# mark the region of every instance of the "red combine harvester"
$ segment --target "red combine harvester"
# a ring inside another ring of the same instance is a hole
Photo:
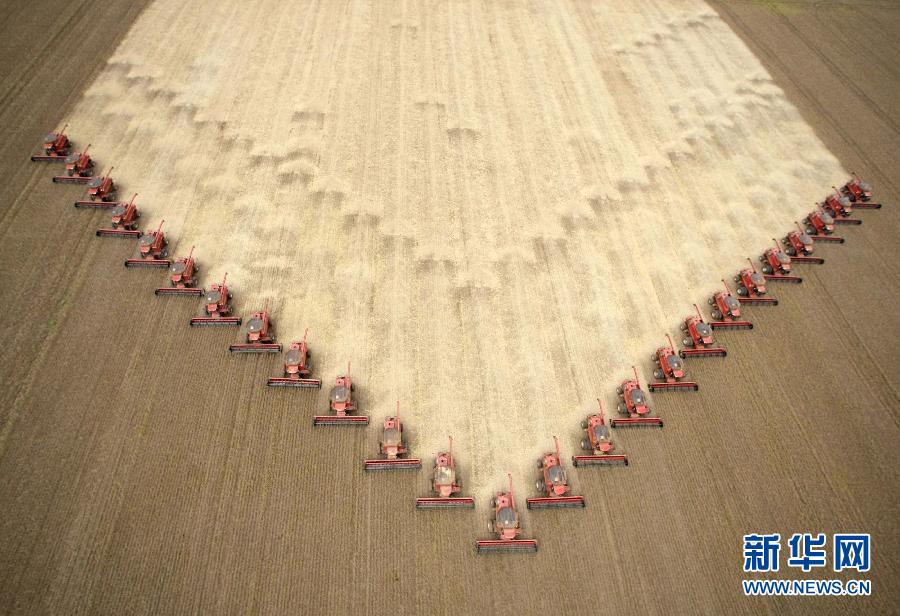
[[[748,257],[749,268],[742,269],[734,279],[738,285],[737,292],[739,301],[743,304],[754,305],[765,305],[778,306],[778,299],[770,297],[763,297],[767,294],[766,283],[766,278],[756,270],[752,261]]]
[[[169,278],[170,286],[155,289],[155,295],[196,296],[200,296],[204,295],[203,289],[196,288],[195,274],[200,270],[192,256],[195,247],[192,246],[188,256],[177,259],[173,262],[169,269]]]
[[[652,415],[647,403],[646,396],[640,387],[639,377],[636,369],[633,365],[634,379],[625,380],[617,390],[620,401],[617,405],[617,411],[627,417],[611,419],[611,428],[635,426],[652,426],[663,427],[663,421],[659,417]]]
[[[834,231],[834,221],[833,217],[817,205],[817,209],[808,215],[804,221],[806,225],[806,231],[815,242],[844,243],[844,238],[833,235]]]
[[[861,225],[863,220],[850,218],[854,208],[854,204],[848,197],[843,195],[835,188],[835,194],[830,195],[824,200],[823,208],[831,215],[834,220],[834,224],[857,225]]]
[[[572,456],[573,463],[575,467],[619,464],[629,465],[627,457],[624,453],[614,454],[615,446],[612,441],[609,427],[606,425],[604,408],[602,402],[598,398],[599,413],[590,415],[587,419],[582,421],[581,426],[585,432],[585,436],[580,443],[581,449],[591,452],[590,454]]]
[[[42,154],[31,156],[31,161],[36,162],[60,162],[66,159],[70,151],[71,144],[65,132],[67,125],[59,131],[47,133],[43,137],[41,150]]]
[[[740,301],[731,291],[726,281],[722,279],[725,289],[716,293],[707,302],[713,307],[711,313],[713,320],[709,325],[714,329],[753,329],[753,324],[746,320],[742,320],[741,305]]]
[[[657,366],[652,375],[658,381],[650,383],[648,387],[651,392],[668,391],[696,391],[700,388],[696,382],[684,381],[686,374],[683,361],[675,349],[670,336],[665,334],[670,345],[658,348],[652,358]]]
[[[848,197],[854,205],[854,209],[881,209],[882,203],[875,203],[871,202],[872,194],[872,188],[871,184],[863,180],[855,173],[853,173],[853,178],[840,189],[841,194]]]
[[[820,264],[825,264],[824,258],[810,256],[814,253],[814,239],[802,228],[798,222],[794,222],[798,229],[790,232],[784,239],[785,251],[790,256],[792,261],[797,263]]]
[[[190,325],[194,327],[227,326],[241,326],[242,318],[230,316],[232,311],[230,303],[232,295],[227,286],[227,271],[221,284],[213,284],[205,296],[205,317],[195,317],[190,320]]]
[[[536,484],[537,491],[545,496],[526,499],[527,509],[562,508],[581,508],[585,507],[584,497],[579,495],[568,495],[571,490],[569,485],[566,472],[563,466],[557,437],[554,436],[555,452],[549,452],[543,455],[537,464],[541,471],[541,475]]]
[[[54,176],[51,180],[55,183],[64,183],[87,184],[94,179],[91,175],[94,164],[88,152],[90,143],[83,152],[69,154],[65,159],[65,167],[66,175],[58,176]]]
[[[364,470],[418,470],[421,466],[421,460],[417,458],[402,458],[408,453],[408,449],[403,440],[403,427],[400,418],[400,408],[398,399],[396,414],[392,417],[387,417],[384,421],[382,431],[382,438],[379,444],[380,454],[385,457],[381,459],[368,459],[364,461]]]
[[[447,452],[440,452],[435,459],[432,481],[432,493],[436,496],[416,498],[416,509],[459,508],[474,508],[474,499],[470,497],[453,496],[461,491],[461,484],[457,479],[455,459],[452,450],[452,437],[449,437],[449,448]]]
[[[683,346],[688,347],[678,352],[682,358],[695,357],[706,357],[711,356],[724,357],[728,354],[725,349],[716,345],[713,338],[713,330],[704,320],[698,308],[695,303],[696,314],[686,318],[680,328],[688,336],[683,339]]]
[[[169,268],[171,264],[170,260],[166,259],[168,244],[165,235],[160,229],[166,220],[162,220],[157,230],[148,232],[141,235],[138,242],[139,246],[140,258],[134,259],[128,259],[124,262],[125,267],[134,268]]]
[[[263,310],[252,314],[246,325],[246,343],[229,345],[229,351],[237,353],[281,353],[282,345],[275,342],[274,334],[272,330],[273,324],[270,320],[268,310],[268,299]]]
[[[335,384],[329,393],[330,411],[334,414],[314,417],[313,425],[367,425],[369,421],[368,415],[350,415],[357,410],[352,398],[354,387],[350,374],[350,363],[348,362],[347,374],[336,377]]]
[[[140,237],[141,233],[137,228],[137,219],[141,217],[133,201],[137,195],[136,192],[128,203],[117,203],[111,212],[111,228],[100,229],[95,232],[98,237]]]
[[[303,341],[295,341],[291,343],[285,357],[283,377],[268,378],[267,386],[274,387],[317,388],[321,388],[321,379],[310,378],[311,368],[309,361],[309,352],[307,342],[307,336],[308,330],[305,330]]]
[[[508,475],[509,491],[498,493],[492,501],[493,514],[488,526],[490,532],[496,535],[497,539],[485,540],[477,540],[476,545],[476,553],[536,552],[538,547],[536,540],[519,538],[522,531],[517,510],[512,484],[511,475]]]
[[[110,168],[107,172],[100,176],[92,178],[87,185],[87,199],[74,202],[75,208],[91,208],[110,209],[119,204],[115,200],[117,189],[111,177],[111,173],[114,168]]]
[[[765,275],[766,280],[771,281],[789,282],[798,284],[802,282],[802,278],[791,274],[792,268],[792,259],[782,248],[781,244],[777,239],[773,239],[775,246],[766,250],[764,254],[759,257],[760,261],[763,262],[762,270]]]

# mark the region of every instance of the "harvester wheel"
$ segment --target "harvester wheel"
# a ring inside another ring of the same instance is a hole
[[[743,287],[739,287],[737,290],[737,294],[740,296],[745,296],[747,293],[746,289]]]
[[[587,429],[589,424],[587,420],[582,420],[580,424],[581,428],[583,429]]]
[[[535,485],[538,492],[539,493],[546,493],[546,487],[543,482],[544,481],[538,480],[537,480]]]
[[[617,411],[622,414],[626,414],[627,409],[626,405],[623,403],[618,403],[617,406]]]
[[[708,298],[708,303],[709,305],[713,305],[714,303],[714,299],[712,298]]]
[[[740,276],[734,276],[733,281],[737,283],[738,282],[740,282]]]
[[[617,395],[621,395],[620,396],[623,394],[623,390],[622,387],[617,387],[616,391]]]
[[[654,378],[659,379],[663,378],[663,374],[661,370],[654,370],[653,373]]]
[[[713,319],[717,321],[722,320],[723,316],[722,313],[717,310],[713,311],[712,311],[711,315]]]
[[[689,338],[684,338],[682,342],[684,347],[692,347],[693,343],[691,339]]]
[[[764,274],[772,274],[773,272],[772,268],[770,266],[766,265],[761,268]]]
[[[589,450],[591,449],[591,445],[588,439],[582,439],[580,445],[582,450]]]

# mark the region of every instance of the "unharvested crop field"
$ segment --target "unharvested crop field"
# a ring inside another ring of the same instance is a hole
[[[854,608],[894,610],[898,599],[898,317],[897,178],[900,143],[896,112],[899,11],[888,3],[865,6],[686,2],[596,3],[181,3],[157,0],[144,8],[128,3],[16,9],[2,30],[1,153],[8,180],[0,189],[0,301],[11,327],[0,355],[0,610],[13,613],[368,612],[586,610],[636,612],[816,612]],[[532,483],[532,461],[558,433],[567,452],[577,443],[577,423],[598,395],[607,398],[635,361],[647,375],[649,353],[716,284],[783,232],[850,169],[872,179],[886,207],[845,233],[847,245],[821,247],[827,265],[803,270],[804,285],[777,289],[780,307],[751,310],[757,330],[722,335],[730,357],[692,366],[699,394],[654,396],[667,428],[618,436],[634,465],[572,473],[588,509],[529,514],[524,524],[542,545],[535,557],[475,558],[471,541],[484,534],[487,496],[511,470],[523,496]],[[206,286],[227,270],[243,314],[270,297],[282,342],[309,329],[318,375],[328,381],[352,358],[363,410],[378,422],[400,397],[415,453],[428,461],[450,432],[456,436],[467,489],[480,498],[478,512],[414,513],[411,501],[426,490],[427,470],[417,475],[364,477],[360,460],[375,452],[377,430],[313,430],[309,417],[325,407],[325,393],[267,391],[262,383],[280,369],[278,357],[228,357],[235,331],[189,331],[185,323],[200,307],[188,300],[152,296],[160,274],[121,268],[131,244],[92,236],[106,216],[72,209],[78,190],[49,184],[50,169],[26,161],[38,134],[64,120],[103,165],[112,163],[123,193],[138,192],[145,227],[164,217],[177,254],[196,244]],[[838,600],[748,600],[740,597],[740,535],[750,531],[872,532],[875,545],[872,598]]]

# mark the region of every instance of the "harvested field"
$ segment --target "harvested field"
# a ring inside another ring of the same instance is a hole
[[[20,77],[2,98],[3,161],[11,174],[0,214],[0,305],[23,321],[0,352],[0,504],[0,608],[9,613],[386,612],[389,601],[411,611],[584,611],[584,583],[603,583],[604,609],[621,612],[890,611],[898,597],[898,314],[882,310],[897,298],[896,208],[868,213],[843,246],[822,247],[825,267],[804,269],[805,284],[777,290],[781,306],[751,311],[757,331],[722,335],[731,355],[693,368],[699,394],[654,396],[666,430],[618,437],[635,462],[631,467],[574,473],[588,509],[527,515],[526,528],[542,542],[536,558],[475,559],[471,542],[486,526],[483,512],[415,514],[411,501],[425,490],[426,476],[363,476],[361,460],[375,451],[376,431],[313,431],[308,418],[323,408],[325,395],[266,391],[262,383],[280,368],[275,357],[228,357],[236,332],[186,330],[194,302],[151,295],[161,276],[120,268],[129,245],[92,237],[107,216],[70,208],[79,190],[49,185],[50,170],[24,161],[36,135],[65,116],[76,139],[94,141],[98,161],[115,164],[123,192],[139,191],[146,224],[165,215],[178,253],[197,243],[206,285],[228,268],[243,313],[272,296],[282,341],[310,327],[319,375],[329,380],[351,356],[364,407],[378,420],[402,397],[417,454],[428,460],[449,431],[457,435],[467,486],[483,498],[510,468],[522,488],[531,484],[531,461],[557,431],[571,450],[579,416],[644,359],[675,323],[748,253],[756,254],[851,167],[874,180],[881,200],[897,204],[896,76],[890,76],[898,16],[894,8],[825,9],[813,20],[803,4],[766,8],[728,3],[719,14],[701,3],[641,3],[639,9],[587,4],[305,4],[297,16],[288,4],[184,7],[158,0],[141,14],[116,51],[91,57],[48,56],[72,80],[47,85]],[[747,600],[740,597],[740,534],[755,531],[871,531],[876,551],[872,598],[834,600]],[[809,43],[844,34],[826,27],[839,17],[869,32],[865,54],[846,55],[852,40],[824,49]],[[34,44],[67,34],[71,24],[34,19]],[[111,5],[105,18],[124,32],[136,9]],[[560,595],[538,591],[553,567]],[[9,46],[10,67],[28,52]],[[803,46],[779,29],[806,34]]]
[[[93,136],[97,156],[116,163],[116,178],[138,192],[148,226],[163,217],[181,253],[196,244],[210,284],[226,270],[245,312],[271,298],[281,336],[299,336],[309,326],[320,376],[331,379],[352,358],[364,410],[380,420],[400,398],[420,456],[436,452],[452,433],[469,468],[468,484],[484,502],[509,470],[524,484],[534,461],[559,433],[568,451],[578,440],[578,421],[596,405],[597,392],[611,391],[692,308],[721,286],[719,279],[759,252],[846,174],[736,35],[703,2],[602,6],[555,4],[326,3],[318,11],[277,1],[222,9],[219,2],[157,1],[143,14],[70,117],[74,132]]]

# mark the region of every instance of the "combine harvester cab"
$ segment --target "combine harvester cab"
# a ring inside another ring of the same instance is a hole
[[[195,277],[199,269],[192,255],[195,247],[192,246],[188,256],[177,259],[172,263],[169,269],[169,278],[170,286],[158,288],[154,291],[157,296],[193,296],[195,297],[204,295],[203,289],[197,288]]]
[[[590,466],[629,464],[627,455],[623,453],[615,453],[615,445],[612,440],[610,430],[605,421],[605,412],[602,401],[598,398],[599,413],[591,415],[580,424],[585,433],[585,437],[580,441],[581,449],[591,453],[572,457],[573,465],[577,467]]]
[[[435,460],[432,479],[432,490],[433,496],[416,498],[416,509],[467,508],[474,508],[474,499],[470,497],[456,496],[461,490],[461,485],[457,478],[456,462],[452,451],[452,437],[449,437],[449,451],[439,453]]]
[[[737,291],[738,299],[742,304],[753,305],[763,305],[778,306],[778,299],[771,297],[767,297],[766,278],[756,270],[752,261],[748,256],[747,260],[750,267],[741,270],[734,280],[738,285]]]
[[[143,234],[137,229],[137,219],[141,218],[134,202],[137,194],[136,192],[128,203],[115,203],[111,213],[111,228],[100,229],[95,232],[98,237],[111,237],[130,238],[139,237]]]
[[[519,538],[522,532],[512,484],[511,476],[508,473],[509,491],[498,493],[492,501],[493,514],[488,526],[489,532],[493,533],[497,538],[488,540],[476,540],[476,553],[533,553],[537,551],[538,545],[536,540]]]
[[[61,130],[45,134],[42,140],[41,154],[31,155],[31,161],[36,162],[61,162],[65,161],[69,154],[71,144],[65,132],[67,124]]]
[[[666,334],[669,346],[659,347],[651,359],[657,364],[652,376],[658,381],[649,383],[648,387],[651,392],[670,391],[696,391],[700,388],[696,382],[682,380],[686,377],[684,362],[675,349],[670,336]]]
[[[92,175],[94,164],[88,152],[90,145],[89,143],[83,152],[69,154],[65,159],[65,170],[66,174],[61,176],[55,176],[51,179],[54,183],[75,184],[87,184],[95,179]]]
[[[350,364],[349,361],[346,375],[341,375],[336,378],[335,383],[329,394],[329,409],[333,414],[314,416],[313,426],[334,425],[352,425],[363,426],[368,425],[369,417],[365,415],[352,415],[357,409],[352,397],[355,390],[350,374]]]
[[[722,280],[725,289],[714,294],[708,301],[712,308],[711,315],[713,320],[709,325],[714,329],[753,329],[753,324],[742,318],[741,303],[737,297],[732,293],[726,281]]]
[[[115,201],[117,189],[112,179],[111,174],[113,168],[110,168],[107,172],[100,176],[91,178],[87,185],[87,199],[77,201],[73,204],[77,208],[112,209],[121,203]]]
[[[833,217],[817,205],[817,209],[808,215],[804,220],[806,227],[806,231],[812,238],[816,242],[838,243],[843,244],[846,240],[842,237],[834,236],[834,221]]]
[[[648,405],[646,396],[640,387],[640,382],[635,366],[633,366],[634,379],[625,380],[617,390],[619,398],[617,410],[623,417],[612,419],[610,423],[612,428],[645,426],[654,427],[664,427],[662,419],[653,415]]]
[[[554,436],[555,451],[544,454],[538,463],[542,476],[536,481],[536,488],[543,496],[526,499],[526,505],[528,509],[562,508],[585,508],[585,502],[584,497],[579,495],[570,495],[571,489],[568,482],[567,474],[563,466],[557,437]]]
[[[790,232],[783,240],[785,247],[785,251],[791,258],[792,262],[798,263],[815,264],[821,265],[825,263],[824,258],[812,256],[814,252],[814,239],[800,226],[799,222],[794,222],[798,229]]]
[[[166,220],[162,220],[157,230],[148,232],[140,236],[138,241],[140,258],[132,259],[127,259],[124,264],[127,268],[143,268],[166,269],[170,267],[171,261],[166,259],[168,243],[164,233],[160,230]]]
[[[686,318],[680,328],[687,336],[682,340],[684,348],[679,353],[683,359],[690,357],[724,357],[728,354],[725,349],[715,344],[712,327],[705,322],[698,307],[694,304],[696,314]]]
[[[759,257],[760,261],[763,262],[762,270],[767,281],[786,282],[798,284],[802,283],[802,278],[792,275],[792,259],[782,248],[781,244],[777,239],[773,239],[775,246],[766,250],[764,254]]]
[[[408,455],[408,448],[403,441],[403,427],[400,418],[400,408],[398,400],[395,416],[386,418],[383,424],[381,441],[379,445],[380,452],[383,458],[379,459],[369,459],[364,461],[364,470],[368,471],[379,470],[418,470],[421,466],[421,460],[417,458],[410,458],[402,457]]]
[[[242,321],[240,317],[231,316],[232,309],[230,302],[232,295],[227,286],[227,271],[221,284],[213,284],[204,299],[206,316],[192,318],[189,323],[193,327],[236,327],[241,325]]]
[[[850,199],[853,204],[855,209],[881,209],[882,204],[871,202],[872,194],[872,185],[860,178],[860,176],[853,172],[853,178],[842,187],[839,192]]]
[[[322,383],[320,379],[311,378],[311,367],[309,359],[310,354],[308,349],[307,340],[308,328],[304,334],[302,341],[295,341],[291,343],[285,356],[283,377],[273,377],[268,379],[267,385],[271,387],[320,388]]]
[[[235,353],[282,353],[282,345],[275,342],[274,332],[272,332],[273,324],[270,320],[267,300],[263,310],[252,314],[246,325],[246,343],[229,345],[229,351]]]

